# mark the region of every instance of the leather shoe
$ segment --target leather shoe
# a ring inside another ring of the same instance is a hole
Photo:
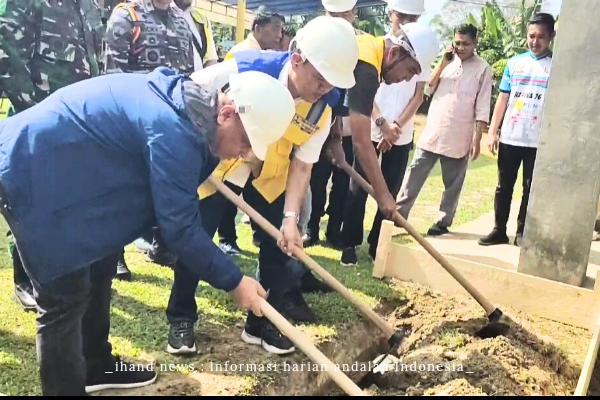
[[[15,297],[17,301],[23,308],[27,312],[37,311],[37,303],[33,295],[33,288],[28,284],[20,284],[15,286]]]

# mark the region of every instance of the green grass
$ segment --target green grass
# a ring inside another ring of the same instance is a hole
[[[165,313],[172,282],[172,270],[144,262],[143,256],[130,247],[126,256],[129,265],[135,276],[134,282],[114,282],[111,340],[115,352],[127,359],[146,360],[169,363],[189,362],[168,355],[164,352],[168,330]],[[35,315],[23,313],[13,300],[12,266],[8,256],[6,239],[2,238],[0,242],[0,392],[9,395],[41,395],[35,345]],[[401,298],[402,294],[391,289],[385,281],[376,280],[371,277],[372,265],[363,246],[359,252],[360,265],[355,268],[347,268],[339,265],[341,252],[320,246],[310,248],[307,252],[334,276],[370,305],[375,306],[384,299]],[[495,160],[484,155],[471,165],[461,199],[455,225],[472,220],[492,210],[497,169]],[[244,318],[244,313],[238,311],[227,295],[202,284],[197,294],[201,322],[197,330],[202,342],[202,331],[225,332],[232,330],[238,338]],[[322,319],[321,325],[302,328],[311,336],[320,341],[334,340],[340,330],[360,318],[355,307],[335,293],[325,296],[308,296],[307,300]],[[435,220],[442,191],[439,165],[433,172],[411,214],[409,220],[419,231],[424,232]],[[245,253],[239,262],[246,274],[254,277],[257,249],[251,244],[251,233],[248,225],[240,224],[238,228],[239,244]],[[265,382],[263,374],[244,376],[250,386],[241,393],[251,393],[251,386]],[[375,210],[375,203],[370,199],[364,229],[369,229]],[[403,235],[399,240],[406,242],[410,240]]]
[[[439,335],[437,342],[441,345],[449,349],[458,349],[464,347],[468,342],[468,336],[455,329],[444,329]]]

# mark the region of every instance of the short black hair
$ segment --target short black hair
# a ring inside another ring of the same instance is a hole
[[[283,29],[283,35],[286,35],[291,37],[295,37],[296,35],[296,31],[293,27],[289,26],[285,26]]]
[[[266,25],[272,22],[273,18],[280,19],[285,24],[285,18],[281,15],[268,9],[268,8],[264,6],[260,6],[254,13],[254,18],[252,26],[252,30],[256,30],[256,27],[261,27]]]
[[[547,29],[548,33],[553,34],[555,31],[555,18],[551,14],[545,13],[536,13],[532,15],[528,24],[531,25],[542,25]]]
[[[471,37],[474,40],[476,40],[478,35],[478,29],[472,24],[465,24],[460,26],[456,29],[456,33],[463,35],[467,35]]]

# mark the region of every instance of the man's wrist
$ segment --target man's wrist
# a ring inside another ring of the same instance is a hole
[[[283,214],[283,221],[284,223],[288,220],[294,221],[296,224],[299,223],[299,213],[292,211],[285,211]]]

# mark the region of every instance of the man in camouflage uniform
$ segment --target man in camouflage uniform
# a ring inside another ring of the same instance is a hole
[[[132,0],[120,8],[116,8],[108,20],[105,42],[105,67],[107,73],[124,72],[149,72],[160,66],[168,67],[176,70],[181,73],[190,73],[194,71],[192,35],[182,11],[169,0]],[[141,28],[137,37],[135,30],[136,26]],[[138,18],[138,23],[132,20]]]
[[[42,101],[56,90],[73,83],[98,75],[102,40],[105,30],[101,20],[102,11],[96,0],[79,1],[75,0],[0,0],[0,93],[4,93],[14,107],[14,111],[18,113]],[[36,302],[33,296],[33,289],[14,244],[11,239],[10,251],[13,261],[16,298],[26,311],[36,311]]]
[[[132,0],[116,7],[108,20],[104,46],[104,61],[106,73],[128,72],[141,73],[147,73],[161,66],[172,68],[180,73],[187,74],[194,72],[194,47],[192,34],[182,11],[170,0]],[[160,235],[160,231],[155,227],[153,235],[150,233],[136,242],[137,248],[147,253],[147,260],[161,265],[172,266],[175,261],[175,257],[166,247]],[[125,273],[129,272],[126,265],[123,252],[119,265],[119,271]]]

